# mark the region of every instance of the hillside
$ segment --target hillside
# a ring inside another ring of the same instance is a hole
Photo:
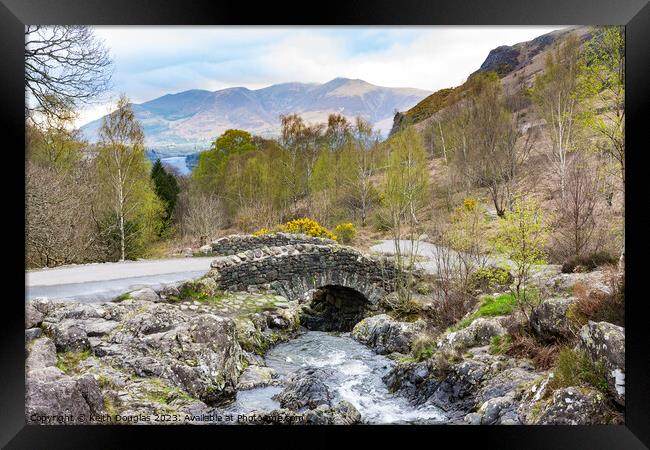
[[[500,46],[490,51],[485,60],[477,71],[469,75],[468,79],[476,73],[492,71],[496,72],[500,78],[505,94],[513,94],[531,85],[535,77],[543,68],[544,60],[549,51],[566,38],[571,32],[576,33],[583,43],[591,36],[592,27],[588,26],[564,28],[538,37],[530,41],[523,42],[510,46]],[[408,124],[415,125],[418,130],[423,130],[435,114],[454,104],[462,98],[466,82],[459,86],[442,89],[433,93],[405,112],[398,112],[394,118],[391,135]]]
[[[133,105],[134,112],[144,126],[146,146],[161,155],[192,153],[205,147],[218,135],[231,128],[243,129],[260,136],[276,136],[279,131],[279,115],[297,113],[309,122],[326,121],[328,115],[337,112],[351,119],[359,115],[370,121],[384,136],[389,131],[395,111],[408,109],[430,93],[412,88],[396,88],[377,86],[358,79],[337,78],[323,84],[285,83],[254,90],[243,87],[235,87],[212,92],[204,90],[190,90],[174,94],[168,94],[144,103]],[[90,141],[96,141],[101,118],[83,126],[81,130]]]

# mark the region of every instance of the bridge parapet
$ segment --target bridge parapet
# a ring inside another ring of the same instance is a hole
[[[240,235],[236,234],[227,236],[214,241],[211,244],[213,254],[218,255],[233,255],[250,250],[266,247],[274,247],[301,244],[330,245],[337,244],[333,240],[311,236],[303,234],[297,234],[277,232],[257,236],[253,235]]]
[[[215,260],[208,275],[215,280],[221,290],[244,291],[253,287],[272,290],[293,300],[303,299],[311,290],[326,286],[340,286],[353,289],[363,294],[370,303],[375,304],[385,295],[394,289],[395,267],[387,258],[366,256],[352,247],[337,245],[318,245],[305,243],[301,244],[258,248]]]

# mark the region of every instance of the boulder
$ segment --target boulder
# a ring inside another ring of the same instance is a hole
[[[608,387],[613,399],[618,403],[623,406],[625,405],[625,329],[621,327],[605,322],[595,322],[589,321],[581,330],[579,336],[579,347],[588,353],[593,361],[603,361],[607,372]]]
[[[57,361],[56,354],[56,348],[51,339],[45,337],[34,340],[28,348],[28,355],[26,361],[27,370],[38,369],[48,367],[55,366]]]
[[[42,329],[40,328],[30,328],[25,330],[25,340],[26,342],[37,339],[38,338],[42,336]]]
[[[161,300],[160,296],[152,288],[146,287],[145,288],[129,292],[129,298],[134,300],[141,301],[160,302]]]
[[[493,336],[501,336],[505,335],[509,332],[503,323],[504,317],[483,317],[475,320],[468,326],[460,330],[448,333],[443,338],[438,341],[437,346],[441,349],[471,348],[472,347],[488,345]],[[506,321],[511,319],[505,318]]]
[[[612,412],[607,403],[605,396],[601,393],[593,388],[581,387],[569,387],[554,391],[550,400],[543,406],[535,423],[541,425],[586,425],[607,424],[611,422],[612,418]]]
[[[33,302],[27,302],[25,308],[25,328],[27,329],[36,327],[40,326],[41,322],[43,321],[44,315],[41,311],[38,310]]]
[[[32,376],[28,376],[28,382],[26,388],[26,419],[29,424],[70,424],[89,423],[91,413],[95,415],[104,413],[103,398],[99,387],[93,376],[87,376],[77,379],[59,374],[51,375],[52,370],[47,370],[48,376],[41,376],[37,373]],[[46,371],[42,369],[35,372]]]
[[[210,245],[204,245],[199,248],[199,250],[202,254],[207,255],[211,254],[212,252],[212,246]]]
[[[535,333],[544,340],[549,341],[567,340],[572,338],[573,334],[570,321],[567,317],[567,310],[577,300],[573,297],[568,298],[554,298],[546,299],[534,309],[530,317],[530,324]]]
[[[406,354],[410,352],[412,343],[425,328],[425,323],[421,320],[414,322],[401,322],[396,320],[385,314],[380,314],[364,319],[355,326],[352,331],[352,337],[374,349],[376,353],[383,354],[397,352]]]
[[[238,380],[237,389],[242,390],[251,389],[257,387],[263,387],[271,384],[276,374],[275,370],[270,368],[253,364],[247,367]]]
[[[314,409],[309,410],[303,413],[304,424],[315,425],[351,425],[361,423],[361,416],[357,409],[348,401],[341,401],[332,407],[321,405]]]
[[[332,406],[333,395],[325,381],[330,372],[323,368],[314,368],[310,367],[300,369],[290,376],[287,382],[285,389],[274,397],[280,404],[282,408],[298,411],[304,408],[314,409],[322,405],[326,407]]]
[[[74,319],[67,319],[59,323],[43,322],[43,326],[47,332],[52,338],[58,352],[80,352],[90,349],[90,343],[85,330]]]

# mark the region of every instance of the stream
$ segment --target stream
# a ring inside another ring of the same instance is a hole
[[[268,352],[265,358],[267,366],[276,370],[280,380],[284,379],[293,372],[304,367],[324,367],[331,370],[331,375],[324,380],[334,395],[334,403],[343,400],[350,402],[361,413],[363,423],[373,424],[396,423],[440,423],[445,421],[445,416],[439,408],[426,404],[416,407],[412,405],[404,398],[390,393],[382,379],[395,363],[387,357],[374,353],[371,349],[351,338],[349,333],[331,333],[316,331],[309,331],[294,339],[277,345]],[[255,411],[269,411],[280,408],[279,402],[271,398],[283,390],[282,386],[268,386],[239,391],[236,400],[228,409],[241,415]]]

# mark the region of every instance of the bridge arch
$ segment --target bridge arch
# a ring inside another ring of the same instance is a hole
[[[292,300],[304,301],[309,299],[315,290],[339,288],[352,290],[362,295],[371,307],[376,307],[380,299],[394,288],[395,267],[384,258],[376,258],[364,255],[351,247],[336,245],[304,244],[259,248],[220,258],[212,262],[212,268],[207,275],[214,279],[221,290],[244,291],[254,288],[265,290],[272,290]]]

